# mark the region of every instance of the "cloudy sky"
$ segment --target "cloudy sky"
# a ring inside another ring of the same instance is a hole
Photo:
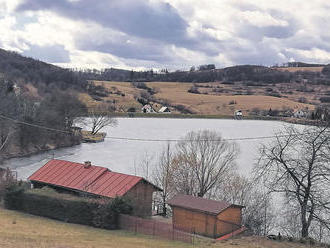
[[[273,1],[263,0],[127,0],[0,0],[0,48],[16,51],[25,55],[62,66],[98,68],[110,67],[133,68],[157,68],[186,69],[193,65],[212,63],[219,67],[241,64],[254,64],[271,65],[292,61],[300,61],[322,63],[330,63],[330,0],[279,0]]]

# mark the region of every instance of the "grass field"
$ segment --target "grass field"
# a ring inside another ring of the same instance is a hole
[[[235,95],[235,91],[240,87],[224,85],[217,83],[207,83],[211,88],[200,88],[201,94],[194,94],[187,92],[194,84],[190,83],[160,82],[151,82],[146,84],[157,92],[153,97],[159,100],[164,100],[172,105],[183,105],[197,114],[208,115],[228,115],[232,116],[235,110],[239,109],[243,111],[244,115],[247,116],[252,109],[257,108],[261,110],[278,109],[278,110],[289,107],[295,110],[307,108],[310,109],[314,109],[314,105],[303,103],[301,103],[287,97],[276,97],[264,95],[258,87],[254,87],[253,90],[255,91],[253,95]],[[138,96],[142,90],[134,87],[129,82],[115,82],[99,81],[95,84],[102,85],[110,91],[113,92],[120,92],[124,93],[124,97],[117,94],[111,94],[102,100],[105,102],[110,102],[115,100],[116,108],[118,112],[126,112],[128,108],[133,107],[139,112],[142,106],[135,100],[135,96]],[[98,102],[93,100],[90,96],[83,94],[79,97],[90,107],[93,107]],[[216,87],[221,87],[228,93],[215,94],[210,90]],[[153,103],[154,108],[159,109],[162,104]]]
[[[324,67],[323,66],[319,66],[317,67],[282,67],[274,68],[274,69],[282,71],[287,71],[291,72],[304,71],[316,72],[320,72],[322,71]]]
[[[157,239],[147,236],[134,234],[119,230],[113,231],[98,229],[86,226],[65,223],[44,218],[7,210],[0,208],[0,247],[7,248],[107,248],[132,248],[153,247],[162,248],[169,247],[178,248],[193,247],[197,248],[208,247],[231,248],[304,248],[309,246],[296,243],[282,242],[271,241],[261,237],[245,237],[218,242],[200,241],[195,245]]]

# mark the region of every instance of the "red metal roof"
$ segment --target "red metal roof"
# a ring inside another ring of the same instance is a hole
[[[58,186],[72,189],[87,192],[94,194],[112,198],[124,195],[139,182],[143,180],[149,183],[141,177],[124,174],[113,172],[104,167],[96,166],[92,166],[85,168],[84,164],[61,160],[51,160],[29,177],[29,180]],[[157,190],[159,189],[153,185]]]
[[[177,195],[171,199],[168,203],[171,206],[181,207],[184,208],[197,211],[209,213],[215,215],[219,214],[221,212],[229,207],[234,207],[245,208],[242,206],[236,205],[223,201],[217,201],[203,198],[199,197],[195,197],[190,195]]]

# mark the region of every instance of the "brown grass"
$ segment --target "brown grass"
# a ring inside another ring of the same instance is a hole
[[[105,248],[117,247],[124,248],[155,247],[159,248],[172,247],[194,247],[198,248],[207,247],[232,248],[296,248],[309,247],[304,245],[296,243],[282,242],[271,241],[261,237],[245,237],[218,242],[211,242],[208,240],[201,239],[193,245],[157,239],[148,236],[140,235],[136,235],[121,230],[113,231],[98,229],[86,226],[65,223],[44,218],[21,213],[14,211],[5,210],[0,208],[0,247],[13,248]]]
[[[253,108],[259,108],[260,110],[281,109],[288,107],[294,109],[301,109],[303,108],[314,109],[314,105],[308,104],[300,103],[287,98],[281,98],[262,95],[258,91],[256,95],[233,95],[229,93],[220,95],[210,94],[193,94],[187,92],[189,88],[194,85],[191,83],[155,82],[147,83],[147,85],[152,88],[157,89],[158,93],[154,95],[154,97],[168,101],[173,105],[181,104],[193,110],[196,114],[211,115],[233,115],[234,111],[238,109],[242,110],[246,116]],[[96,82],[96,84],[101,84],[108,89],[115,88],[125,93],[125,97],[116,98],[118,106],[121,106],[122,112],[123,112],[133,105],[139,112],[141,105],[134,100],[134,95],[138,95],[141,90],[133,87],[130,83],[124,82]],[[207,83],[212,86],[219,85],[219,83]],[[155,103],[153,107],[159,108],[160,104]],[[111,99],[116,96],[111,94],[108,98]],[[228,104],[233,101],[237,104]],[[202,92],[207,90],[205,89],[201,89]],[[86,102],[90,104],[89,100],[84,102]],[[229,86],[223,86],[224,88]]]
[[[280,71],[287,71],[291,72],[304,71],[316,72],[320,72],[322,71],[324,67],[322,66],[318,67],[285,67],[273,68]]]

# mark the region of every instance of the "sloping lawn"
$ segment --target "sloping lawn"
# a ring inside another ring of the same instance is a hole
[[[156,239],[147,236],[137,235],[120,230],[112,231],[94,228],[86,226],[66,223],[13,211],[11,211],[0,208],[0,247],[7,248],[93,248],[113,247],[128,248],[151,247],[163,248],[164,247],[192,247],[188,244]]]
[[[264,238],[251,236],[238,238],[219,242],[212,242],[208,239],[200,239],[194,245],[177,242],[173,242],[142,235],[138,235],[120,230],[112,231],[95,228],[81,225],[71,224],[61,222],[45,218],[8,210],[0,208],[0,248],[107,248],[141,248],[150,247],[154,248],[176,247],[181,248],[190,247],[199,248],[203,247],[238,248],[306,248],[311,246],[298,243],[282,242],[268,240]]]

